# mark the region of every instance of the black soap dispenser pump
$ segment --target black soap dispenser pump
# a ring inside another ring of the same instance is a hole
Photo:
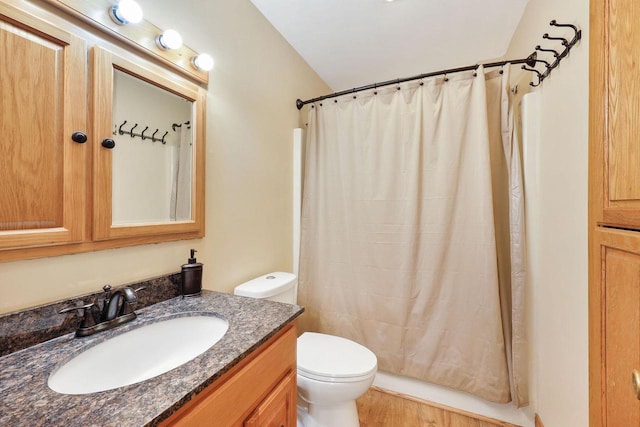
[[[196,249],[190,249],[190,258],[188,259],[188,263],[181,266],[182,286],[182,292],[183,296],[196,296],[201,294],[202,286],[202,280],[203,264],[198,262],[195,257]]]

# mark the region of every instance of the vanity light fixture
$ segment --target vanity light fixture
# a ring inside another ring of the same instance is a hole
[[[131,23],[138,23],[142,21],[143,15],[141,7],[133,0],[120,0],[115,4],[113,5],[109,11],[109,15],[114,22],[120,25],[125,25]]]
[[[182,46],[183,42],[181,35],[176,31],[172,29],[167,29],[161,34],[156,38],[156,43],[161,49],[165,50],[169,50],[178,49]]]
[[[207,72],[213,69],[214,65],[214,60],[209,54],[203,53],[193,57],[192,62],[195,68],[199,70]]]

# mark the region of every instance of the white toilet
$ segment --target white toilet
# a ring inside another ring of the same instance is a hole
[[[377,369],[377,359],[374,353],[365,347],[348,339],[324,334],[304,332],[297,341],[298,425],[306,427],[359,427],[358,417],[355,400],[365,393],[373,382]],[[296,300],[296,277],[293,273],[275,272],[254,279],[236,287],[234,291],[236,295],[265,299],[294,304]]]

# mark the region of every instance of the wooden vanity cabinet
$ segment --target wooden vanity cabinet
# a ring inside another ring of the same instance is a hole
[[[192,399],[169,418],[159,425],[163,426],[198,427],[208,426],[225,427],[296,427],[296,401],[297,395],[296,372],[296,342],[297,336],[295,324],[291,324]]]

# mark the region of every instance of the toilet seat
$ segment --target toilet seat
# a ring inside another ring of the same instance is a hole
[[[361,381],[369,378],[377,371],[377,359],[374,353],[362,345],[347,339],[335,336],[317,333],[305,332],[297,339],[297,369],[298,375],[318,381],[338,383],[344,383]]]

